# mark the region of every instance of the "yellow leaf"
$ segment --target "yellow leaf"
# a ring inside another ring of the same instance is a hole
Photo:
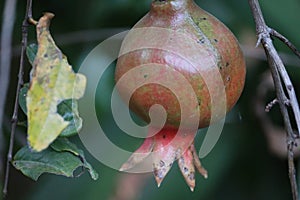
[[[57,105],[62,101],[66,99],[80,99],[84,94],[86,83],[86,79],[84,75],[74,73],[71,66],[68,63],[67,59],[56,45],[50,33],[49,28],[51,19],[55,16],[51,13],[45,13],[43,17],[41,17],[38,23],[37,28],[38,51],[33,64],[33,71],[29,89],[26,100],[27,101],[28,117],[28,140],[31,147],[36,151],[40,151],[48,147],[57,137],[62,131],[62,130],[68,126],[69,122],[65,121],[57,112]]]

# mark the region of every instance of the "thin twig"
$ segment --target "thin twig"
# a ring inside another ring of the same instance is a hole
[[[14,143],[14,138],[16,130],[16,128],[18,120],[18,111],[19,105],[18,107],[19,102],[18,100],[19,94],[21,87],[23,84],[24,62],[24,58],[27,45],[28,28],[29,24],[29,19],[32,19],[32,0],[27,0],[26,12],[22,25],[22,45],[20,63],[19,71],[18,76],[18,81],[15,100],[13,116],[12,115],[12,120],[11,131],[9,147],[7,157],[6,169],[3,193],[5,197],[7,194],[8,185],[10,168],[10,164],[12,160],[12,155]]]
[[[265,109],[265,112],[270,112],[270,111],[278,102],[277,98],[275,99],[268,104]]]
[[[11,65],[12,51],[12,35],[14,26],[16,7],[16,0],[6,0],[3,13],[3,20],[1,32],[1,40],[0,45],[1,43],[0,68],[0,89],[1,93],[0,98],[0,180],[2,180],[2,175],[3,170],[2,169],[4,161],[4,130],[3,124],[5,106],[6,100],[6,95],[8,90]]]
[[[269,27],[265,23],[258,0],[248,0],[255,22],[256,26],[256,30],[258,37],[258,44],[261,43],[265,51],[268,60],[274,83],[278,102],[283,118],[287,135],[288,158],[289,174],[290,181],[293,199],[298,200],[298,194],[296,176],[296,171],[294,163],[294,154],[293,150],[296,144],[294,132],[291,123],[290,116],[288,110],[288,106],[291,106],[296,121],[297,127],[297,137],[300,132],[300,116],[298,102],[295,95],[294,88],[291,82],[283,63],[278,54],[274,46],[271,38],[272,34]],[[287,100],[288,99],[289,103],[287,106]],[[286,95],[287,92],[288,98]]]
[[[269,31],[271,35],[277,38],[286,44],[292,51],[293,53],[294,51],[294,54],[300,58],[300,53],[295,46],[296,45],[294,45],[284,36],[275,30],[271,28],[270,29]]]

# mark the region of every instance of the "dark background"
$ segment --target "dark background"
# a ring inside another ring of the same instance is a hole
[[[269,78],[268,67],[263,53],[260,48],[254,49],[256,41],[255,29],[252,17],[247,1],[233,0],[196,0],[197,4],[214,15],[226,24],[236,36],[242,45],[247,61],[247,77],[245,89],[241,98],[235,108],[228,116],[222,135],[213,151],[201,161],[209,171],[209,177],[206,181],[198,174],[196,178],[197,184],[195,192],[191,193],[183,180],[176,163],[158,190],[153,177],[141,175],[129,176],[104,166],[86,152],[88,158],[99,173],[100,177],[97,181],[92,181],[87,173],[80,177],[72,179],[53,175],[42,175],[38,181],[34,182],[24,176],[18,171],[12,168],[9,189],[9,199],[28,199],[32,200],[47,199],[101,199],[105,200],[117,199],[132,192],[135,199],[226,199],[235,200],[270,199],[274,200],[291,199],[287,162],[285,155],[285,137],[278,105],[269,113],[255,112],[263,110],[265,105],[275,97],[272,87],[265,83]],[[96,45],[110,36],[132,27],[149,9],[151,0],[99,0],[81,1],[77,0],[51,1],[33,1],[33,15],[36,20],[46,11],[55,13],[51,28],[52,34],[58,45],[67,56],[74,69],[78,68],[85,57]],[[300,47],[300,28],[299,24],[300,12],[300,2],[296,0],[266,0],[260,2],[268,25],[276,29],[290,39],[296,46]],[[12,114],[18,70],[21,35],[21,25],[25,10],[25,1],[19,1],[17,5],[17,13],[14,31],[12,68],[11,69],[9,91],[7,96],[4,120],[4,140],[0,141],[1,165],[5,156],[9,139],[10,119]],[[100,121],[106,129],[111,131],[109,136],[114,142],[119,143],[133,150],[139,146],[140,141],[133,142],[126,137],[122,137],[122,133],[116,128],[110,113],[109,95],[114,83],[113,78],[114,66],[111,66],[103,78],[101,92],[97,93],[96,99],[97,103],[96,107]],[[281,43],[275,40],[275,44],[282,56],[289,72],[298,94],[300,86],[300,61]],[[15,151],[26,143],[26,130],[18,127]],[[29,41],[33,42],[36,38],[33,25],[29,32]],[[200,133],[196,140],[196,145],[199,150],[203,137]],[[28,82],[30,65],[26,62],[25,78]],[[259,96],[258,92],[263,89],[268,90],[265,95]],[[3,181],[3,167],[1,167],[0,176]],[[80,140],[75,138],[74,141],[80,146]],[[0,1],[0,9],[3,10],[3,1]],[[122,189],[125,194],[119,194]],[[25,118],[21,115],[20,120]],[[121,183],[125,180],[126,184]]]

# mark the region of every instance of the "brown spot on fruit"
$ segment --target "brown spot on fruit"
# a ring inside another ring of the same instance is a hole
[[[231,79],[231,77],[229,76],[227,76],[226,80],[228,83]]]
[[[164,161],[161,160],[160,163],[160,167],[164,167],[165,165]]]

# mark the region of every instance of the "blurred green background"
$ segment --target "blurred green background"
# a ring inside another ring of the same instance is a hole
[[[260,48],[254,49],[256,41],[255,29],[252,17],[247,1],[233,0],[196,0],[197,4],[214,15],[226,24],[238,38],[243,48],[247,61],[247,77],[245,89],[242,96],[234,110],[228,115],[223,133],[217,144],[210,154],[201,161],[209,172],[209,177],[206,181],[198,174],[196,178],[197,185],[193,193],[187,188],[176,163],[158,190],[152,175],[128,175],[109,168],[99,162],[86,152],[88,159],[99,173],[100,177],[98,181],[92,181],[87,173],[78,178],[71,179],[53,175],[42,175],[38,181],[34,182],[24,176],[18,171],[12,168],[9,189],[9,199],[26,199],[30,200],[51,199],[85,199],[89,200],[100,199],[105,200],[126,199],[126,195],[131,195],[131,199],[143,200],[162,199],[223,199],[237,200],[268,199],[278,200],[291,199],[287,162],[285,155],[285,134],[282,127],[282,120],[277,106],[269,114],[263,113],[263,106],[274,98],[274,92],[269,83],[268,67],[263,53]],[[88,1],[70,0],[33,1],[33,15],[37,20],[46,10],[56,14],[51,27],[52,35],[75,69],[79,66],[90,51],[98,44],[110,36],[130,28],[149,10],[151,0],[92,0]],[[296,0],[266,0],[260,2],[268,25],[276,29],[292,41],[296,46],[300,48],[300,28],[299,24],[300,12],[300,2]],[[9,90],[7,95],[5,115],[3,124],[4,138],[0,143],[0,175],[1,179],[0,188],[2,187],[4,163],[9,138],[10,120],[12,113],[18,71],[21,34],[21,25],[24,15],[26,1],[18,1],[13,40],[13,54]],[[96,106],[100,122],[109,132],[109,136],[115,143],[119,143],[129,149],[134,150],[140,145],[141,141],[122,136],[124,134],[116,126],[111,115],[109,97],[114,84],[114,65],[112,65],[101,81],[101,88],[95,97],[97,102]],[[275,44],[286,64],[298,94],[300,86],[300,61],[283,45],[275,39]],[[26,129],[18,128],[16,139],[15,151],[26,143]],[[201,130],[196,139],[197,150],[199,149],[204,136]],[[29,41],[33,42],[35,38],[34,27],[30,27],[29,36]],[[28,82],[30,65],[26,61],[25,78]],[[84,149],[78,137],[73,140]],[[4,1],[0,1],[0,8],[2,12]],[[25,119],[21,113],[20,120]]]

